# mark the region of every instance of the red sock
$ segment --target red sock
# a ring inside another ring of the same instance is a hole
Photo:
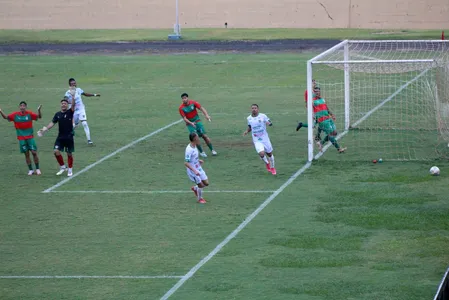
[[[55,156],[60,166],[64,166],[64,161],[62,155],[56,155],[55,153]]]
[[[68,156],[68,167],[71,168],[72,168],[73,164],[73,156]]]

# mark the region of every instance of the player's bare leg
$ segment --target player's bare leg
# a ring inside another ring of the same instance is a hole
[[[54,153],[56,159],[60,167],[60,170],[55,174],[58,175],[58,176],[64,173],[65,170],[66,172],[66,167],[64,163],[64,160],[60,151],[59,150],[55,150]]]
[[[32,156],[33,154],[33,159],[35,166],[36,170],[35,170],[37,175],[41,175],[41,173],[39,165],[39,158],[37,152],[38,151],[32,150],[31,149]]]
[[[217,154],[217,153],[214,149],[210,139],[206,134],[203,134],[202,136],[207,145],[211,151],[213,156],[216,156]]]
[[[270,163],[267,158],[264,151],[262,151],[258,153],[261,159],[265,164],[267,170],[271,173],[271,168]]]
[[[322,142],[320,138],[316,137],[315,138],[315,142],[320,152],[322,151],[322,146],[324,142],[324,141]]]
[[[34,174],[34,170],[33,170],[30,156],[30,152],[28,149],[25,153],[25,157],[26,163],[28,167],[29,171],[28,169],[28,174],[29,176]]]
[[[277,173],[275,167],[274,155],[271,153],[267,153],[268,159],[269,159],[270,167],[270,172],[274,175],[278,174]]]
[[[197,186],[196,191],[195,195],[196,194],[198,200],[197,201],[198,203],[202,203],[202,204],[206,203],[206,200],[202,197],[203,191],[204,188],[209,185],[209,184],[208,180],[202,180]]]

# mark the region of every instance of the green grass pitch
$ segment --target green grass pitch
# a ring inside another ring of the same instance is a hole
[[[43,175],[28,177],[23,155],[19,153],[14,127],[3,120],[0,124],[0,192],[0,299],[159,299],[168,291],[194,266],[214,249],[274,192],[307,162],[307,131],[295,132],[296,122],[306,118],[303,96],[305,85],[305,62],[317,53],[289,54],[243,54],[124,56],[0,56],[1,109],[11,113],[22,99],[34,110],[43,103],[43,119],[35,123],[35,129],[46,125],[59,108],[59,100],[66,90],[68,77],[74,77],[85,92],[102,93],[102,98],[84,98],[94,146],[88,147],[82,127],[76,130],[74,174],[124,146],[179,119],[180,93],[185,92],[205,106],[213,120],[205,125],[219,156],[206,158],[204,166],[212,184],[205,191],[206,205],[196,204],[183,164],[184,149],[188,142],[188,134],[184,124],[178,123],[111,157],[47,193],[41,191],[54,187],[63,179],[55,175],[58,168],[52,153],[56,130],[37,140]],[[348,148],[348,156],[337,155],[332,148],[289,185],[241,231],[175,292],[170,299],[408,299],[431,299],[449,262],[449,230],[447,192],[449,181],[449,163],[445,160],[373,163],[358,147]],[[278,173],[276,177],[266,172],[254,149],[250,137],[242,137],[251,103],[259,103],[261,111],[271,118],[274,125],[269,131],[274,148]],[[127,278],[4,278],[6,276],[131,276]],[[442,176],[432,177],[427,172],[434,163],[440,167]],[[343,138],[342,143],[349,143],[358,136],[354,133]],[[148,276],[174,276],[170,278],[148,278]]]

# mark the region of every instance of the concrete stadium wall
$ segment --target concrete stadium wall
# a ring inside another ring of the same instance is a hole
[[[180,23],[182,28],[222,28],[227,21],[230,28],[362,28],[385,29],[449,29],[449,0],[254,0],[179,0],[180,10]],[[101,29],[124,28],[172,28],[175,21],[175,0],[8,0],[0,0],[0,29]]]

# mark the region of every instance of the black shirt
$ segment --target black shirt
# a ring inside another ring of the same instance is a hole
[[[70,109],[69,109],[64,112],[60,111],[55,114],[52,121],[54,124],[59,123],[59,130],[58,137],[63,138],[69,138],[73,137],[73,116],[74,112]]]

